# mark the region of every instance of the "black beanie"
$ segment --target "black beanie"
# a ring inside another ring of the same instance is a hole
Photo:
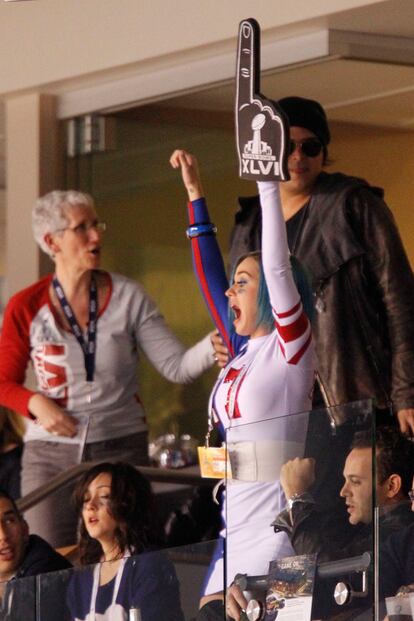
[[[326,115],[324,109],[317,101],[300,97],[293,96],[280,99],[277,103],[285,113],[288,119],[290,126],[296,126],[306,128],[318,137],[324,146],[328,145],[330,141],[330,132]]]

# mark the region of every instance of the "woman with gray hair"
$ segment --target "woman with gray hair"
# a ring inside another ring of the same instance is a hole
[[[136,371],[139,347],[159,372],[170,381],[184,383],[192,381],[213,363],[213,349],[209,335],[188,350],[173,335],[153,302],[139,284],[122,276],[100,270],[102,239],[106,224],[98,220],[93,200],[89,195],[73,191],[54,191],[39,199],[33,209],[33,228],[36,241],[55,263],[55,271],[11,298],[6,308],[0,342],[0,403],[28,417],[22,468],[22,493],[26,494],[81,460],[90,461],[119,459],[141,465],[147,462],[147,425],[139,397]],[[44,536],[55,546],[69,545],[75,541],[76,518],[67,505],[68,489],[59,492],[26,513],[32,531]],[[31,359],[37,382],[36,392],[24,387],[26,369]]]

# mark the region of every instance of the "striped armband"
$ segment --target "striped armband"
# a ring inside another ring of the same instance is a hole
[[[198,237],[208,235],[215,235],[217,231],[217,227],[212,223],[201,223],[192,225],[187,228],[186,233],[188,239],[192,239]]]

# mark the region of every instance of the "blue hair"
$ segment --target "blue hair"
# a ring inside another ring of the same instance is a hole
[[[230,280],[231,285],[234,281],[234,276],[238,266],[245,258],[250,257],[254,258],[257,262],[259,269],[259,286],[257,298],[257,305],[258,311],[257,322],[257,326],[263,325],[271,331],[274,329],[274,324],[275,320],[273,314],[269,296],[267,284],[265,278],[262,264],[260,251],[254,251],[245,254],[239,257],[233,268]],[[310,322],[312,322],[314,311],[314,306],[310,275],[304,267],[296,257],[290,255],[290,261],[292,270],[292,274],[301,300],[304,311]],[[228,313],[230,332],[234,332],[233,320],[235,315],[229,305]]]
[[[298,292],[300,296],[304,311],[311,323],[314,316],[314,298],[311,285],[312,279],[310,273],[304,266],[295,256],[291,255],[290,260],[292,269],[292,273]]]

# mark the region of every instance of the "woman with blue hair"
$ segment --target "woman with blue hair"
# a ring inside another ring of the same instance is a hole
[[[226,526],[226,577],[223,581],[225,560],[218,556],[211,565],[202,603],[222,599],[225,586],[231,583],[236,573],[267,574],[269,561],[295,554],[284,534],[275,535],[270,525],[278,508],[284,507],[286,502],[278,480],[281,463],[290,457],[300,456],[306,433],[307,413],[310,409],[315,365],[309,316],[312,308],[310,288],[297,262],[289,257],[285,225],[281,210],[278,183],[262,182],[258,184],[262,209],[263,226],[262,253],[251,253],[239,258],[229,284],[205,201],[196,159],[185,151],[176,149],[170,159],[172,167],[180,170],[189,198],[188,211],[190,227],[186,231],[192,245],[194,267],[209,311],[230,353],[230,361],[220,374],[210,398],[209,415],[225,431],[233,478],[227,482],[224,513]],[[289,415],[306,412],[301,417]]]

